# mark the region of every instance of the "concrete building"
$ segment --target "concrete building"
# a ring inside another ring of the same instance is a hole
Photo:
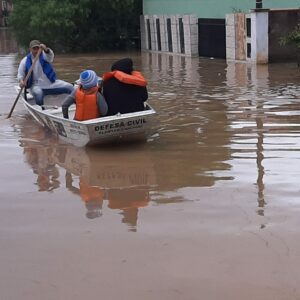
[[[12,10],[13,7],[12,0],[3,0],[1,1],[0,2],[1,6],[0,7],[0,27],[7,27],[7,18],[9,14]]]
[[[295,47],[279,47],[279,38],[294,29],[300,19],[299,12],[300,0],[228,0],[224,1],[216,0],[143,0],[143,14],[140,19],[141,29],[141,46],[143,51],[154,51],[179,54],[189,56],[201,56],[250,61],[254,63],[267,63],[273,61],[287,59],[293,59],[297,56]]]
[[[17,45],[15,41],[12,37],[12,33],[8,30],[7,25],[7,18],[9,15],[13,8],[12,0],[0,0],[0,54],[7,54],[13,52],[17,52]]]

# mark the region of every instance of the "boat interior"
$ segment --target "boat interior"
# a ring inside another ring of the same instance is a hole
[[[63,117],[62,110],[61,106],[64,100],[67,96],[67,94],[53,95],[48,95],[44,97],[44,103],[43,107],[40,106],[36,104],[34,99],[32,95],[31,94],[27,92],[25,97],[25,94],[23,94],[23,98],[33,107],[37,110],[43,111],[49,113],[58,117]],[[75,115],[76,106],[74,104],[69,107],[69,119],[73,120]],[[144,111],[148,111],[152,110],[153,112],[153,109],[146,101]]]
[[[67,94],[53,95],[48,95],[44,97],[44,104],[42,107],[36,104],[34,99],[32,95],[31,94],[27,92],[25,96],[25,92],[22,97],[33,107],[37,110],[44,110],[45,112],[50,113],[59,117],[63,117],[62,110],[61,106],[64,100],[67,96]],[[72,119],[74,118],[75,110],[76,109],[75,104],[69,107],[69,118]]]

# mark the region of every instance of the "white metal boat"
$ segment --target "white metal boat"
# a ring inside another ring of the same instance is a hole
[[[140,140],[146,140],[151,133],[151,119],[156,113],[154,109],[147,103],[145,103],[145,110],[138,112],[119,114],[112,116],[102,117],[85,121],[78,121],[74,120],[75,108],[73,104],[69,109],[69,119],[64,119],[62,112],[61,104],[66,95],[48,96],[44,97],[44,111],[40,106],[36,105],[32,96],[27,94],[27,101],[23,95],[20,96],[25,107],[38,123],[49,129],[63,141],[79,147],[90,145],[119,142],[128,142]],[[20,89],[17,86],[17,91]]]

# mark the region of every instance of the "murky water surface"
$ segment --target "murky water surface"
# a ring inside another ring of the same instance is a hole
[[[113,147],[77,148],[61,143],[37,124],[19,103],[10,119],[5,119],[16,97],[14,89],[17,67],[20,57],[14,54],[0,54],[0,151],[2,158],[0,173],[1,190],[0,195],[0,283],[1,299],[125,299],[208,299],[265,299],[300,299],[299,185],[300,149],[300,72],[296,64],[277,64],[266,66],[253,66],[242,63],[229,63],[219,60],[142,53],[115,53],[90,55],[56,56],[55,66],[61,79],[75,81],[82,69],[91,68],[101,74],[108,70],[114,60],[128,56],[133,58],[136,68],[142,70],[149,81],[149,101],[158,112],[153,124],[154,134],[146,144]]]

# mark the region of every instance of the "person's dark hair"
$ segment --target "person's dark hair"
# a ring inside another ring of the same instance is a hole
[[[119,60],[114,63],[111,68],[111,71],[115,71],[116,70],[121,71],[130,75],[133,70],[133,63],[132,59],[128,58],[124,58],[124,59]]]

